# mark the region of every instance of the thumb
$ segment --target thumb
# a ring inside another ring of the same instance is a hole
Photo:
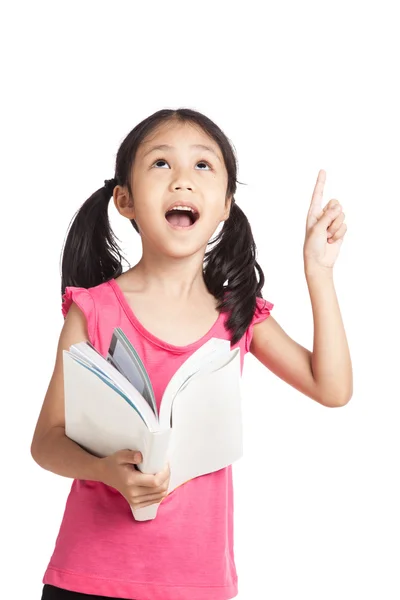
[[[138,451],[132,450],[126,449],[128,450],[124,450],[120,451],[119,456],[120,462],[123,463],[134,464],[138,464],[142,462],[142,454]]]

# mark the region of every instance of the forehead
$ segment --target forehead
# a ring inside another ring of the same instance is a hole
[[[222,159],[221,151],[218,144],[198,125],[190,123],[181,123],[172,121],[161,125],[142,141],[138,150],[142,155],[147,153],[153,146],[160,145],[167,145],[177,149],[188,149],[193,146],[206,146]]]

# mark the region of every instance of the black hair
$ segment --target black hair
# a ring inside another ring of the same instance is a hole
[[[206,116],[192,109],[161,109],[142,121],[126,136],[118,149],[113,184],[127,187],[131,197],[130,176],[136,153],[141,142],[164,123],[175,121],[197,125],[219,145],[228,175],[226,198],[232,196],[230,215],[215,238],[208,243],[213,245],[205,254],[203,266],[204,281],[209,291],[218,301],[217,310],[230,313],[226,324],[231,333],[231,344],[237,343],[250,325],[256,306],[256,297],[262,297],[261,291],[264,284],[264,274],[256,259],[256,247],[248,219],[236,203],[234,197],[237,181],[237,161],[232,144],[219,127]],[[90,288],[123,274],[122,256],[109,222],[108,206],[112,193],[112,185],[106,184],[91,195],[73,217],[62,253],[62,279],[61,290],[62,296],[67,286]],[[132,226],[139,232],[136,222],[132,219]]]

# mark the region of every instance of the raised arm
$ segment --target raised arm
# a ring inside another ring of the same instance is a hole
[[[271,316],[255,326],[250,350],[261,362],[282,379],[306,395],[324,405],[330,407],[343,406],[351,399],[353,391],[353,379],[351,358],[333,279],[333,268],[347,229],[340,203],[333,198],[322,210],[322,198],[326,175],[324,170],[319,170],[307,217],[304,247],[304,269],[310,296],[314,325],[313,352],[308,350],[289,337]]]
[[[314,276],[310,275],[307,278],[314,320],[314,339],[312,352],[293,340],[280,326],[272,316],[254,326],[250,352],[263,364],[284,381],[314,400],[327,407],[337,407],[345,405],[352,397],[352,369],[350,355],[343,323],[332,277],[322,273]]]

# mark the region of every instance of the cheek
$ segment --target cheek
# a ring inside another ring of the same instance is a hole
[[[210,188],[210,197],[215,205],[223,208],[225,206],[226,202],[227,186],[227,182],[219,180],[213,182]]]
[[[207,203],[211,208],[211,205],[216,219],[220,215],[226,211],[227,202],[226,195],[226,185],[220,185],[213,188],[207,196]]]
[[[160,208],[163,200],[163,196],[160,184],[158,182],[150,181],[139,181],[135,186],[132,191],[133,198],[134,202],[135,210],[142,212],[145,210],[149,210],[152,208],[156,210]]]
[[[210,194],[211,198],[216,196],[220,198],[225,197],[227,188],[227,181],[222,177],[216,174],[208,173],[206,177],[205,173],[199,182],[199,186],[201,190],[205,193]]]

